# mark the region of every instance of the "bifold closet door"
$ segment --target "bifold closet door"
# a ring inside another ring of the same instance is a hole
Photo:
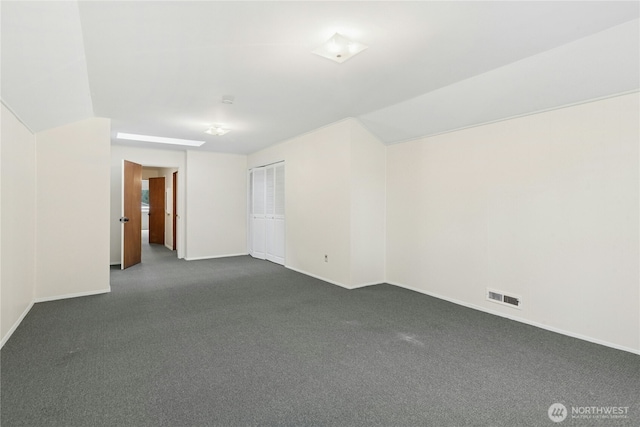
[[[267,169],[266,198],[266,259],[276,263],[284,265],[284,236],[285,232],[284,225],[284,164],[278,164]]]
[[[284,162],[273,165],[252,169],[250,173],[250,243],[250,253],[253,257],[267,260],[284,265],[285,253],[285,226],[284,203]]]

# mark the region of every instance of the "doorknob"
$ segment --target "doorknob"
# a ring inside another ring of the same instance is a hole
[[[124,223],[129,222],[129,218],[127,217],[122,217],[118,220],[122,223]]]

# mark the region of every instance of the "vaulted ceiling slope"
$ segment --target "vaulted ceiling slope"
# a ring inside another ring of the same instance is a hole
[[[95,116],[112,118],[112,131],[207,141],[199,150],[248,153],[348,117],[356,117],[385,143],[393,143],[597,98],[640,89],[639,2],[398,2],[299,2],[137,1],[25,2],[1,1],[1,100],[34,132]],[[370,47],[341,65],[310,53],[337,31]],[[223,136],[208,136],[203,131],[211,124],[223,124],[232,131]],[[234,95],[233,105],[221,103],[222,95]]]

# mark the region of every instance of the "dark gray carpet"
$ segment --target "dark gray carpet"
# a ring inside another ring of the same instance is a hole
[[[348,291],[270,263],[245,257],[189,262],[175,259],[166,248],[146,246],[142,265],[111,273],[111,294],[36,304],[1,352],[1,426],[201,426],[205,425],[362,426],[640,426],[640,357],[503,319],[388,285],[381,285]],[[546,412],[555,401],[570,407],[628,407],[626,419],[568,419],[555,425]]]

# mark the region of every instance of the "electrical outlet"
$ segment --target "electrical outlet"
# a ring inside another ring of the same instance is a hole
[[[327,262],[328,262],[328,256],[326,253],[324,256],[324,261]]]

